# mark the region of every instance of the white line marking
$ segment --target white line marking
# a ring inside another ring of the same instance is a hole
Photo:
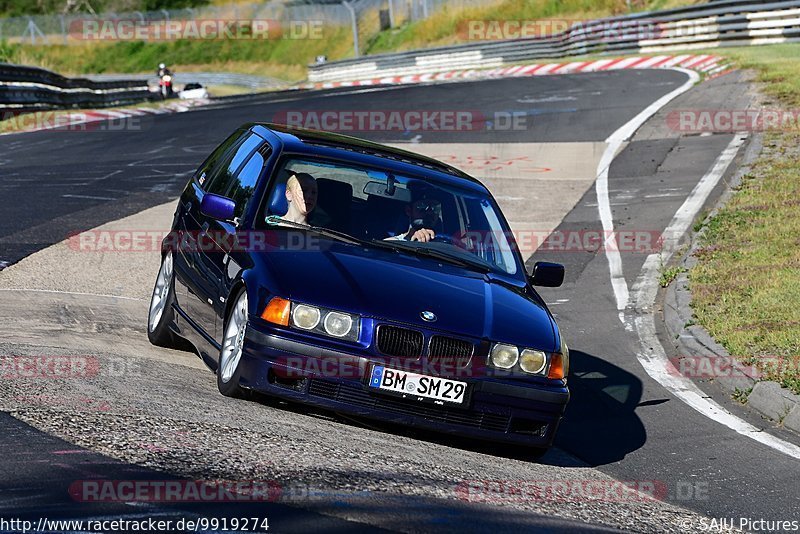
[[[657,198],[674,197],[678,197],[682,196],[682,193],[677,192],[675,193],[664,193],[650,194],[644,195],[643,199],[644,198]]]
[[[683,204],[675,214],[669,225],[662,234],[663,238],[661,252],[668,254],[664,259],[665,263],[676,249],[679,240],[688,230],[694,219],[732,161],[747,138],[747,134],[739,134],[733,138],[717,159],[712,167],[694,188]]]
[[[61,198],[76,198],[80,199],[103,200],[115,200],[114,198],[108,197],[95,196],[87,195],[65,194]]]
[[[637,331],[641,346],[637,358],[647,373],[651,377],[683,402],[701,414],[745,436],[796,459],[800,459],[800,447],[771,435],[739,418],[711,399],[689,379],[669,373],[670,364],[665,352],[656,335],[655,320],[651,310],[656,298],[658,274],[662,262],[666,263],[678,247],[678,243],[733,160],[746,139],[746,133],[734,137],[717,159],[712,167],[698,183],[674,216],[664,233],[662,253],[649,255],[632,289],[632,309],[628,310],[630,315],[626,322],[633,325]]]
[[[4,291],[11,292],[31,292],[44,293],[63,294],[79,296],[86,296],[108,298],[126,300],[147,302],[147,300],[139,298],[122,296],[103,294],[99,294],[80,292],[76,292],[57,290],[36,289],[24,288],[0,288],[0,292]]]
[[[598,203],[598,209],[605,236],[609,236],[607,242],[614,243],[615,238],[613,234],[614,228],[608,189],[608,174],[611,163],[622,146],[635,132],[639,127],[660,109],[676,97],[689,90],[699,79],[699,75],[692,71],[681,69],[674,69],[687,75],[689,79],[681,86],[658,99],[613,133],[606,140],[607,146],[598,165],[596,181],[596,191]],[[606,250],[606,257],[609,264],[610,276],[618,310],[624,310],[627,305],[629,297],[628,287],[623,274],[621,256],[616,246],[608,246]]]
[[[674,252],[679,241],[736,155],[747,136],[743,134],[735,137],[717,159],[712,167],[694,188],[663,233],[662,253],[648,256],[632,290],[632,309],[628,308],[629,292],[622,273],[620,253],[609,246],[606,252],[609,264],[611,281],[618,307],[620,320],[628,331],[635,329],[640,340],[641,349],[637,357],[647,374],[683,402],[703,415],[726,426],[738,433],[794,458],[800,459],[800,447],[775,437],[737,417],[711,399],[688,378],[668,374],[669,363],[665,352],[656,335],[655,321],[652,311],[658,288],[658,272],[662,263],[666,263]],[[608,146],[598,166],[597,186],[598,208],[605,232],[613,239],[613,224],[608,195],[608,169],[617,151],[639,126],[660,108],[675,97],[691,88],[700,78],[696,72],[679,68],[672,68],[688,75],[689,79],[684,85],[661,98],[619,129],[606,140]]]

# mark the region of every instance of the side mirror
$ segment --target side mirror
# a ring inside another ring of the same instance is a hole
[[[558,287],[562,285],[565,274],[565,269],[562,264],[547,262],[536,262],[529,278],[530,283],[535,286],[550,287]]]
[[[206,193],[201,201],[200,210],[203,215],[219,220],[226,221],[230,221],[234,219],[235,207],[235,202],[229,198],[214,194]]]

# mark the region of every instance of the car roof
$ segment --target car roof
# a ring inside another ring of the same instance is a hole
[[[429,157],[377,143],[341,134],[297,128],[267,123],[250,123],[242,126],[265,137],[269,137],[266,130],[279,138],[282,145],[282,151],[317,156],[326,156],[377,167],[400,174],[410,173],[418,175],[422,173],[425,177],[444,184],[465,187],[488,194],[486,186],[477,179],[456,168]]]

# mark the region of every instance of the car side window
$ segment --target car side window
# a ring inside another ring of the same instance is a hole
[[[271,151],[270,146],[267,146],[255,152],[246,163],[232,181],[224,196],[234,200],[236,207],[234,213],[236,217],[241,217],[243,214],[247,205],[252,197],[258,180]]]
[[[195,178],[200,186],[205,190],[209,184],[215,170],[228,153],[232,147],[242,140],[243,130],[237,130],[217,147],[208,158],[204,161],[195,174]]]
[[[237,172],[247,158],[258,146],[264,142],[263,138],[255,134],[250,134],[238,147],[227,156],[214,172],[210,182],[205,192],[225,196],[228,191],[231,187]]]

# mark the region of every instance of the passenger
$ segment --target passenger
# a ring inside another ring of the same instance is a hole
[[[398,235],[386,239],[389,240],[406,240],[424,242],[428,242],[434,239],[436,235],[436,229],[441,227],[441,205],[440,201],[434,198],[429,198],[425,195],[408,204],[405,211],[409,221],[408,230]]]
[[[314,177],[307,173],[293,173],[287,182],[286,187],[286,197],[288,204],[288,209],[286,214],[282,218],[285,220],[297,223],[308,224],[308,216],[316,207],[318,191],[316,181]]]

